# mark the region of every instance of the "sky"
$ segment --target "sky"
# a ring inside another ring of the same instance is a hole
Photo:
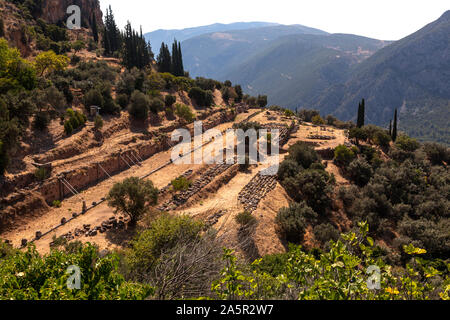
[[[142,25],[144,33],[160,29],[180,29],[218,23],[247,22],[260,21],[284,24],[299,24],[320,29],[332,33],[349,33],[384,40],[398,40],[418,30],[427,24],[439,18],[445,11],[450,9],[450,0],[342,0],[227,0],[223,1],[211,0],[162,0],[158,1],[140,0],[100,0],[101,8],[104,13],[106,8],[111,5],[116,21],[122,30],[128,19],[136,30]]]

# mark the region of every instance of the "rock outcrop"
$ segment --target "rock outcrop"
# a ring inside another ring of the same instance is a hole
[[[39,17],[43,19],[47,22],[56,24],[67,19],[69,15],[66,12],[68,7],[72,5],[76,5],[80,7],[81,11],[81,21],[82,27],[91,29],[92,18],[95,17],[97,25],[102,25],[102,12],[101,12],[99,0],[43,0],[42,9]]]

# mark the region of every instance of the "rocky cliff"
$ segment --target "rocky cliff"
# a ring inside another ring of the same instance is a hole
[[[91,28],[92,19],[94,16],[98,25],[102,25],[102,12],[101,12],[99,0],[43,0],[41,14],[40,12],[40,17],[49,23],[57,23],[65,20],[69,16],[66,12],[67,8],[72,5],[76,5],[80,7],[81,11],[81,17],[82,27]]]

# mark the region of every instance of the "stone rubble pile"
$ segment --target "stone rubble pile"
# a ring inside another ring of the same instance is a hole
[[[205,229],[207,229],[212,226],[216,224],[221,217],[227,213],[227,210],[221,210],[209,216],[206,220],[205,225]]]
[[[163,211],[168,211],[173,210],[187,202],[189,198],[195,195],[200,191],[207,185],[216,177],[224,172],[232,166],[231,164],[217,164],[213,165],[202,174],[201,177],[194,181],[190,187],[186,190],[173,195],[172,199],[168,201],[158,208],[158,210]]]
[[[108,220],[103,221],[100,226],[91,227],[91,224],[84,224],[82,228],[77,228],[74,230],[62,235],[59,237],[70,241],[82,236],[89,237],[94,237],[100,233],[104,233],[109,230],[118,229],[125,229],[126,225],[130,220],[130,218],[121,216],[117,217],[112,215]],[[51,246],[53,245],[53,241],[50,245]]]
[[[337,138],[335,136],[321,135],[310,135],[306,138],[316,140],[333,140]]]
[[[172,185],[170,182],[168,185],[159,190],[159,194],[162,195],[166,194],[169,191],[172,186]],[[188,170],[185,172],[179,177],[177,178],[185,177],[183,178],[188,178],[192,175],[193,171],[194,170]]]
[[[275,188],[277,183],[275,175],[261,175],[259,172],[240,192],[238,196],[238,200],[244,205],[244,209],[249,212],[252,212],[256,210],[258,206],[260,201],[271,191]]]

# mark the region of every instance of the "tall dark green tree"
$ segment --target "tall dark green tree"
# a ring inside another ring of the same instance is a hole
[[[365,101],[363,98],[361,103],[359,103],[358,110],[357,123],[357,127],[360,128],[364,126],[365,118]]]
[[[159,54],[157,58],[157,62],[159,69],[159,71],[163,73],[168,72],[172,72],[172,60],[170,52],[168,46],[163,42],[161,46]]]
[[[125,27],[125,30],[122,36],[124,44],[123,47],[123,62],[124,66],[130,69],[134,67],[140,69],[144,68],[150,64],[152,54],[149,47],[149,43],[147,43],[142,33],[142,27],[139,34],[134,30],[129,21]]]
[[[237,96],[235,100],[236,103],[238,103],[242,102],[243,98],[243,91],[241,85],[237,85],[233,88],[235,88],[235,93],[236,91]]]
[[[93,36],[95,43],[98,43],[99,38],[98,35],[98,28],[95,14],[92,15],[91,24]]]
[[[176,76],[184,76],[184,68],[182,59],[181,44],[175,40],[172,46],[172,74]]]
[[[390,120],[389,127],[389,134],[392,138],[392,120]]]
[[[120,32],[115,21],[114,16],[112,12],[111,5],[106,11],[103,34],[103,46],[105,50],[105,55],[109,56],[120,50],[122,45],[121,33]]]
[[[165,43],[162,43],[159,54],[157,58],[157,62],[160,72],[168,72],[176,76],[184,76],[184,68],[181,49],[181,43],[174,39],[174,43],[172,45],[172,53],[170,53],[169,48]]]
[[[398,131],[397,132],[398,120],[397,109],[395,109],[394,118],[394,122],[392,132],[391,138],[392,136],[392,141],[395,142],[397,137]]]

